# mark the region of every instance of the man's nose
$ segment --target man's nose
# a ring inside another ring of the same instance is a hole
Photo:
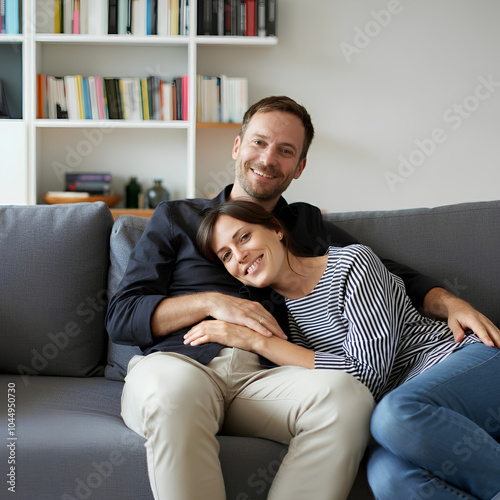
[[[261,159],[263,165],[268,166],[268,165],[273,166],[276,164],[277,160],[277,153],[276,148],[275,148],[271,146],[267,148],[262,152]]]

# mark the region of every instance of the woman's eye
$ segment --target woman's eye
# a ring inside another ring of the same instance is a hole
[[[241,236],[241,240],[242,242],[245,241],[250,238],[250,233],[246,233]]]
[[[221,257],[220,256],[222,262],[226,262],[230,257],[230,252],[226,252],[222,254]]]

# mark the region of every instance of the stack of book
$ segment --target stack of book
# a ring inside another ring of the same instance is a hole
[[[240,36],[276,36],[276,0],[198,0],[197,7],[197,35]]]
[[[146,78],[121,78],[72,75],[61,77],[37,74],[37,118],[62,119],[78,120],[83,119],[101,120],[110,119],[139,120],[188,120],[188,80],[186,75],[167,82],[156,76],[150,76]]]
[[[197,122],[226,122],[241,123],[244,114],[248,106],[248,80],[245,78],[236,78],[223,75],[219,77],[197,75]]]
[[[20,34],[20,10],[21,0],[0,0],[0,34]]]
[[[188,35],[189,0],[53,0],[55,4],[54,33],[105,35],[110,34],[155,35],[165,36],[174,35]]]
[[[89,174],[81,173],[73,173],[69,174],[66,174],[66,191],[74,193],[87,193],[90,195],[109,195],[111,192],[111,183],[112,177],[110,174],[88,173]]]

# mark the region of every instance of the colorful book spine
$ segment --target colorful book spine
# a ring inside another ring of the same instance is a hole
[[[19,0],[5,0],[5,34],[19,34]]]

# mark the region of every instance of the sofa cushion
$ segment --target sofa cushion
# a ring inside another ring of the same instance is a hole
[[[2,272],[2,285],[0,293],[0,340],[10,348],[0,350],[0,372],[25,375],[89,376],[103,373],[107,337],[104,327],[104,317],[107,298],[107,272],[109,264],[109,240],[113,219],[108,207],[103,202],[45,206],[0,206],[0,249]]]
[[[110,241],[110,264],[108,280],[108,290],[110,298],[117,291],[126,270],[131,252],[140,238],[149,220],[146,218],[129,215],[120,215],[116,220],[112,229]],[[128,363],[133,356],[141,353],[140,347],[135,346],[119,345],[110,341],[108,347],[108,355],[107,364],[105,370],[105,377],[111,380],[123,381],[126,374]]]

